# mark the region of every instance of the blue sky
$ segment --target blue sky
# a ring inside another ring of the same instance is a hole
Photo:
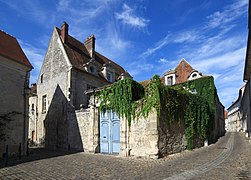
[[[24,51],[34,67],[31,73],[31,83],[36,82],[37,78],[48,44],[54,26],[60,27],[65,20],[69,25],[69,33],[78,40],[83,41],[93,33],[96,38],[96,50],[123,66],[137,81],[149,79],[155,74],[162,76],[166,70],[175,68],[179,61],[184,58],[196,69],[206,75],[213,75],[215,79],[217,89],[221,101],[227,108],[237,97],[239,88],[243,85],[243,73],[247,40],[247,24],[248,4],[248,0],[222,0],[218,1],[214,0],[209,1],[207,0],[164,0],[136,0],[132,1],[110,0],[61,0],[57,1],[45,0],[0,0],[0,29],[16,37],[20,43]]]

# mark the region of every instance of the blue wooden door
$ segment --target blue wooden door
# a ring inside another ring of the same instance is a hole
[[[101,112],[100,119],[100,152],[102,153],[115,154],[120,152],[120,120],[118,115],[114,112],[110,110],[105,110]]]

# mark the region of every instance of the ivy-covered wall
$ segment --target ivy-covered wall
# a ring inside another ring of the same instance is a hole
[[[184,150],[185,148],[190,149],[203,145],[204,140],[213,138],[213,132],[215,128],[215,120],[217,93],[214,84],[213,77],[204,77],[170,87],[162,84],[159,76],[155,75],[147,85],[143,87],[142,85],[130,79],[126,79],[115,83],[111,86],[105,88],[96,94],[101,100],[100,108],[106,108],[114,110],[127,119],[130,127],[132,120],[136,122],[139,117],[147,118],[154,108],[157,115],[159,138],[158,143],[159,155],[174,153],[180,149],[180,151]],[[174,148],[175,145],[179,148]]]

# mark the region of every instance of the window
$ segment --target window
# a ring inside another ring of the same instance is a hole
[[[34,111],[35,111],[34,107],[34,103],[33,105],[32,103],[31,110],[32,115],[34,115]]]
[[[167,85],[173,85],[173,76],[169,76],[168,78],[167,76]]]
[[[40,83],[43,83],[43,73],[40,78]]]
[[[91,73],[95,73],[95,68],[93,66],[89,66],[91,67],[89,68]]]
[[[197,74],[195,72],[192,76],[192,78],[196,78],[197,76]]]
[[[42,98],[42,113],[46,113],[46,105],[47,99],[45,94]]]
[[[109,82],[113,82],[113,77],[111,72],[108,72],[107,75],[107,79]]]

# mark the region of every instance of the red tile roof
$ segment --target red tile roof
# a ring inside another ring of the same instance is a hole
[[[189,76],[194,69],[192,67],[185,59],[182,59],[177,66],[174,71],[175,71],[176,75],[176,84],[182,83],[187,81]]]
[[[150,80],[145,80],[141,82],[138,82],[143,86],[145,87],[146,86],[150,83]]]
[[[10,59],[14,61],[24,65],[30,68],[32,68],[32,66],[31,64],[24,53],[15,37],[12,36],[0,30],[0,55]]]

